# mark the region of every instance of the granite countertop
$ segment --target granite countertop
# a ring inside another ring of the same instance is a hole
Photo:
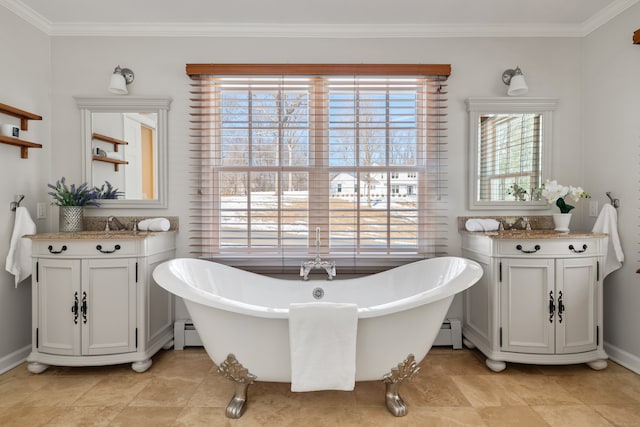
[[[607,237],[606,233],[574,232],[564,233],[545,229],[543,230],[509,230],[485,232],[473,232],[464,230],[460,230],[461,233],[471,235],[485,236],[494,239],[562,239],[585,238],[596,238]]]
[[[60,240],[81,239],[85,240],[96,239],[143,239],[151,236],[169,233],[175,233],[175,231],[159,232],[136,231],[125,230],[121,231],[92,231],[70,232],[47,233],[43,233],[31,235],[25,235],[24,237],[34,240]]]

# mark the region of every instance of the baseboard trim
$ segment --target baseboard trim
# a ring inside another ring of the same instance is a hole
[[[14,368],[24,362],[27,358],[31,351],[31,344],[28,345],[5,356],[0,359],[0,375]]]
[[[611,360],[640,375],[640,357],[639,357],[606,342],[604,344],[604,348],[607,354]]]

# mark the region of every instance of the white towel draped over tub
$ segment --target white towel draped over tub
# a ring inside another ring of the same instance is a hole
[[[289,334],[291,361],[291,392],[301,392],[323,390],[337,390],[350,391],[354,389],[355,381],[356,345],[358,313],[357,305],[344,303],[330,303],[319,302],[309,303],[289,304]]]
[[[610,273],[620,268],[624,259],[624,254],[621,245],[618,232],[617,215],[616,209],[611,204],[605,204],[602,208],[591,232],[598,233],[604,233],[608,234],[608,244],[604,269],[603,279]]]
[[[27,238],[23,238],[24,235],[35,234],[36,230],[36,226],[31,217],[26,207],[17,207],[15,214],[15,222],[5,266],[6,271],[7,271],[15,276],[15,287],[23,280],[29,277],[32,272],[32,260],[31,255],[32,244],[31,240]]]

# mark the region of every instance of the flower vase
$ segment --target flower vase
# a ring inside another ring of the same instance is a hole
[[[553,218],[555,226],[555,231],[566,233],[570,232],[569,225],[571,220],[572,214],[570,213],[560,213],[558,214],[553,214]]]
[[[59,214],[59,232],[78,232],[83,230],[83,206],[61,206]]]

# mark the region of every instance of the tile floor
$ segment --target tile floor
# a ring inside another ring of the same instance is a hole
[[[189,348],[183,351],[162,351],[156,355],[151,369],[141,374],[131,371],[128,365],[93,368],[52,367],[40,375],[29,374],[24,364],[0,376],[0,426],[7,426],[268,426],[523,426],[640,426],[640,376],[612,362],[606,370],[594,371],[583,365],[558,367],[509,364],[504,373],[492,373],[484,365],[483,355],[475,351],[434,348],[421,364],[421,370],[414,379],[402,386],[401,394],[410,408],[407,417],[395,418],[384,408],[384,385],[380,382],[357,383],[354,392],[336,392],[290,393],[289,384],[257,382],[249,388],[249,407],[238,421],[225,418],[224,409],[233,393],[233,384],[221,376],[202,348]]]

